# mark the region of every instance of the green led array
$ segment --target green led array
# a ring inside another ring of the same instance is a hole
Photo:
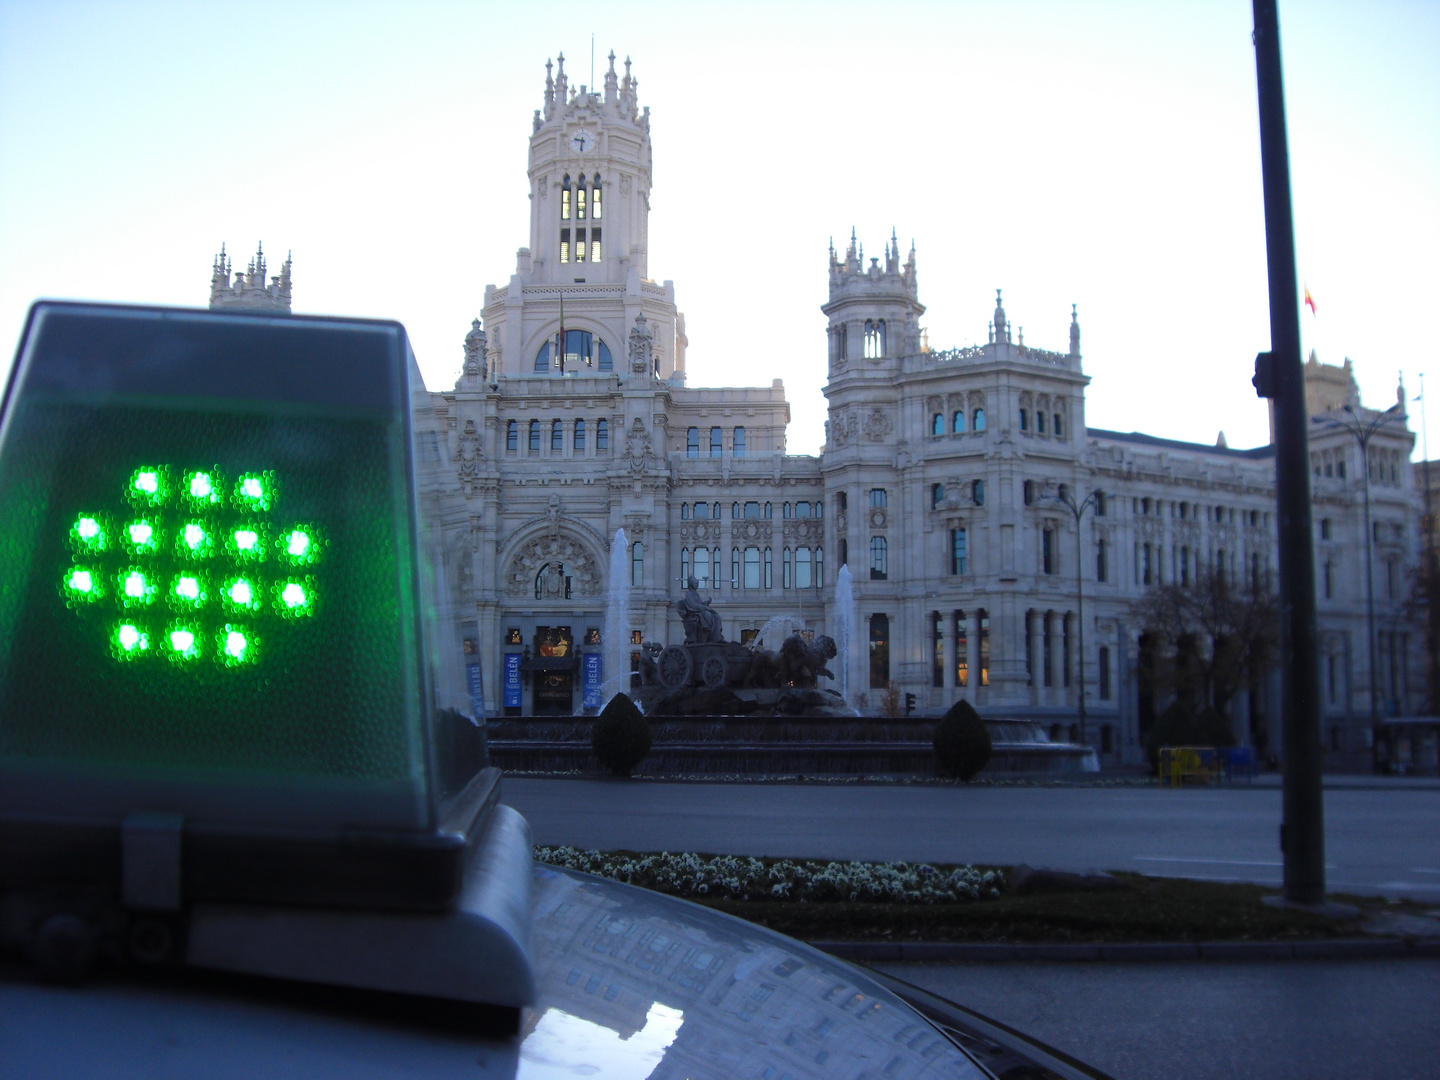
[[[75,611],[106,600],[122,613],[107,631],[111,654],[124,661],[161,656],[181,667],[211,661],[230,669],[252,664],[263,654],[264,627],[248,620],[278,617],[288,621],[313,617],[318,601],[312,569],[322,557],[327,543],[312,523],[281,524],[265,519],[276,507],[278,488],[273,471],[245,472],[229,480],[216,468],[181,469],[162,464],[142,464],[130,474],[123,496],[132,508],[115,516],[96,509],[75,514],[68,531],[75,562],[64,571],[60,592]],[[105,567],[103,556],[119,554],[127,561]],[[272,564],[270,575],[259,573]]]

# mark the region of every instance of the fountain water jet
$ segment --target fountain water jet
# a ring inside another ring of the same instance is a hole
[[[804,629],[807,625],[802,617],[787,613],[774,616],[767,620],[757,632],[756,636],[751,643],[752,648],[759,650],[763,647],[774,650],[779,648],[781,642],[797,628]],[[774,634],[774,641],[770,639]]]
[[[627,538],[622,527],[615,532],[611,545],[606,609],[603,631],[604,676],[602,682],[601,705],[602,709],[614,694],[628,690],[629,672],[626,637],[629,623],[629,556]]]
[[[847,563],[841,567],[837,576],[835,592],[835,638],[837,647],[839,668],[838,675],[838,691],[847,704],[856,705],[851,695],[850,676],[855,636],[855,605],[850,571]]]

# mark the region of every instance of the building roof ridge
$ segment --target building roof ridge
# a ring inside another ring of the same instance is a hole
[[[1273,457],[1275,452],[1272,444],[1246,449],[1232,448],[1160,437],[1138,432],[1123,432],[1086,426],[1087,436],[1152,446],[1198,452],[1234,458],[1261,459]]]

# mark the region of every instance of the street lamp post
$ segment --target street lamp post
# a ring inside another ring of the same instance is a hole
[[[1373,585],[1373,528],[1370,505],[1370,472],[1368,449],[1371,439],[1377,430],[1399,413],[1401,406],[1398,402],[1366,423],[1348,403],[1342,409],[1350,418],[1350,422],[1334,417],[1335,422],[1355,438],[1359,444],[1363,479],[1365,544],[1366,562],[1365,570],[1367,621],[1367,640],[1369,665],[1370,713],[1372,752],[1378,735],[1379,718],[1377,676],[1377,650]]]
[[[1083,501],[1078,502],[1065,485],[1061,485],[1055,498],[1069,510],[1075,519],[1077,558],[1076,563],[1077,583],[1078,655],[1078,690],[1080,741],[1082,745],[1088,745],[1084,671],[1085,649],[1085,628],[1083,608],[1083,557],[1081,531],[1081,521],[1085,511],[1094,507],[1103,494],[1097,489],[1090,492]]]

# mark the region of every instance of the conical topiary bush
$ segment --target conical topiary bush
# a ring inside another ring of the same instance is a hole
[[[941,773],[968,781],[986,766],[992,755],[993,748],[990,736],[981,718],[968,701],[960,700],[944,715],[935,728],[933,743]]]
[[[651,750],[652,736],[648,721],[627,695],[618,692],[602,710],[591,728],[591,745],[596,756],[615,776],[628,776]]]

